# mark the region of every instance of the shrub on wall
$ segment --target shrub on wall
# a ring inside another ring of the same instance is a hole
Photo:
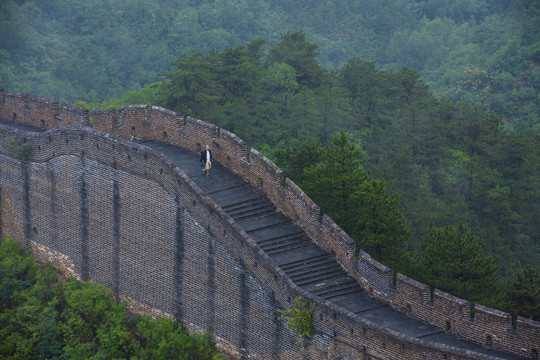
[[[302,301],[302,297],[300,296],[295,299],[293,307],[285,310],[277,310],[282,314],[279,318],[287,320],[289,329],[293,331],[297,339],[296,345],[298,349],[300,339],[303,338],[311,339],[316,333],[314,326],[313,313],[315,304],[310,304]]]

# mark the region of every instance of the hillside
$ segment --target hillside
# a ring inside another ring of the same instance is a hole
[[[539,212],[540,189],[537,169],[540,165],[540,136],[533,132],[509,132],[501,127],[503,119],[472,105],[451,103],[436,98],[414,70],[406,68],[399,71],[378,70],[374,63],[354,58],[341,68],[328,72],[315,62],[316,44],[306,41],[304,32],[288,32],[266,52],[263,47],[265,41],[257,40],[230,49],[185,55],[173,63],[177,70],[165,74],[166,80],[109,102],[81,104],[90,108],[110,108],[140,102],[157,105],[203,119],[235,133],[275,161],[278,166],[357,241],[358,246],[397,271],[402,271],[426,282],[434,282],[429,273],[436,270],[423,255],[425,251],[435,251],[429,256],[442,259],[457,269],[456,278],[470,284],[488,275],[494,287],[486,294],[481,294],[486,287],[471,286],[466,295],[455,289],[445,289],[471,299],[477,296],[484,302],[503,309],[505,289],[529,265],[535,266],[540,262],[539,229],[536,219]],[[430,242],[438,244],[437,237],[458,239],[473,247],[461,247],[462,257],[444,255],[445,248],[428,249]],[[537,275],[533,274],[531,288],[538,297]]]
[[[352,58],[376,61],[379,68],[397,70],[405,66],[417,71],[438,96],[480,104],[484,109],[506,116],[509,128],[522,130],[534,127],[539,123],[540,51],[540,4],[533,0],[470,0],[457,2],[449,0],[402,1],[396,0],[375,1],[367,0],[305,1],[300,3],[289,0],[240,0],[236,1],[92,0],[75,3],[63,0],[38,1],[22,0],[5,0],[0,5],[0,33],[10,35],[0,38],[0,85],[13,90],[30,93],[71,103],[118,97],[130,90],[137,90],[160,79],[159,74],[171,70],[171,63],[182,55],[199,51],[222,50],[259,38],[266,39],[271,45],[286,31],[305,31],[307,40],[318,45],[317,62],[326,69],[339,68]]]

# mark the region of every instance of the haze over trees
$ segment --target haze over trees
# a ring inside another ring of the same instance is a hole
[[[276,0],[201,1],[95,0],[74,3],[64,0],[35,1],[9,0],[0,3],[0,30],[13,36],[0,38],[0,85],[6,88],[96,108],[142,103],[158,105],[211,122],[236,134],[270,158],[356,240],[358,246],[391,267],[458,296],[538,319],[538,308],[531,304],[539,298],[540,216],[540,2],[531,0],[407,1],[338,0],[333,2]],[[455,269],[460,282],[439,281],[444,267]],[[458,261],[454,256],[462,249],[468,249]]]
[[[0,33],[9,35],[0,38],[0,84],[6,88],[67,102],[106,100],[160,80],[158,73],[171,71],[170,64],[184,54],[214,50],[222,51],[260,37],[274,44],[283,32],[304,30],[308,42],[318,45],[317,63],[326,69],[341,68],[352,58],[376,62],[379,68],[398,70],[405,66],[417,71],[436,94],[454,101],[464,101],[480,105],[484,109],[504,116],[509,122],[504,125],[514,129],[524,130],[540,125],[538,90],[540,83],[540,71],[537,65],[540,60],[540,6],[536,0],[422,0],[410,1],[390,0],[376,1],[370,0],[298,1],[286,0],[186,0],[178,1],[156,0],[92,0],[75,2],[64,0],[5,0],[0,3]],[[271,57],[281,56],[277,47]]]

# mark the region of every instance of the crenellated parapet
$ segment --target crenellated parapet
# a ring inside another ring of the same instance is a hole
[[[266,288],[272,299],[283,306],[289,306],[299,294],[315,303],[315,324],[317,329],[335,339],[334,346],[353,346],[346,351],[359,356],[367,356],[366,341],[380,349],[380,358],[391,358],[389,354],[404,354],[403,358],[421,358],[416,354],[423,354],[425,359],[445,358],[444,354],[456,359],[473,358],[457,349],[444,347],[397,333],[360,317],[306,292],[291,281],[288,277],[228,215],[197,187],[190,178],[158,152],[129,140],[134,139],[158,140],[195,152],[201,151],[207,143],[211,146],[215,159],[251,184],[262,190],[279,209],[305,231],[314,242],[334,256],[342,266],[368,294],[401,312],[429,323],[463,338],[525,358],[538,359],[540,332],[540,323],[519,316],[513,329],[510,314],[476,304],[472,310],[469,302],[436,289],[432,293],[429,286],[398,273],[394,284],[394,272],[360,249],[356,255],[355,243],[328,215],[320,213],[319,207],[290,179],[284,179],[281,170],[271,161],[254,149],[248,150],[246,143],[234,134],[215,125],[162,108],[143,105],[126,106],[119,109],[93,110],[91,124],[88,111],[77,107],[1,89],[0,94],[0,118],[49,131],[37,133],[16,130],[7,136],[0,131],[0,142],[8,137],[31,148],[29,162],[44,163],[61,156],[96,159],[108,168],[122,171],[155,181],[170,197],[187,206],[200,225],[219,240],[231,255],[238,261]],[[1,226],[30,239],[49,230],[37,228],[17,228],[8,215]],[[66,264],[72,264],[61,253],[46,249],[40,251],[49,253],[51,258],[60,259]],[[164,305],[164,315],[175,317],[175,309]],[[0,154],[10,153],[9,146],[5,141],[0,146]],[[19,175],[39,179],[41,174],[25,174],[22,167]],[[88,268],[82,278],[91,273]],[[78,262],[85,262],[83,255]]]
[[[85,126],[89,124],[89,112],[84,109],[66,104],[59,105],[61,103],[49,100],[41,97],[7,91],[0,88],[0,117],[26,125],[38,127],[45,129],[51,129],[59,126],[74,125],[81,125]]]
[[[358,259],[355,263],[355,273],[359,274],[359,281],[366,291],[377,298],[384,301],[394,296],[395,296],[395,287],[393,284],[393,270],[372,258],[369,254],[362,250],[359,250]],[[410,288],[414,294],[416,288],[414,285]],[[398,279],[405,276],[398,274]]]

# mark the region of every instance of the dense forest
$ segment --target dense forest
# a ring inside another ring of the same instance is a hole
[[[202,336],[190,335],[182,325],[167,318],[155,319],[136,316],[126,310],[126,303],[118,303],[107,288],[103,285],[63,278],[51,265],[41,265],[36,262],[30,253],[25,252],[11,239],[6,239],[0,246],[0,358],[7,360],[66,359],[130,359],[134,360],[179,359],[226,360],[217,351],[208,334]]]
[[[0,39],[0,85],[6,88],[78,104],[91,109],[141,103],[161,106],[217,124],[232,131],[269,157],[370,254],[394,269],[456,295],[525,316],[540,319],[540,221],[540,67],[540,3],[532,0],[436,0],[414,1],[384,0],[303,1],[277,0],[200,1],[96,0],[82,2],[6,0],[0,6],[0,29],[11,35]]]
[[[184,54],[231,48],[259,37],[273,43],[286,31],[305,31],[307,40],[318,45],[317,62],[327,70],[343,67],[352,57],[375,62],[382,69],[398,70],[405,66],[417,71],[436,95],[455,101],[465,101],[481,105],[483,109],[502,115],[508,120],[505,124],[508,128],[523,130],[540,126],[540,107],[537,90],[540,86],[540,40],[537,32],[540,27],[540,6],[536,0],[337,0],[331,1],[309,0],[300,2],[289,0],[98,0],[79,1],[58,0],[5,0],[0,2],[0,33],[8,35],[0,37],[0,84],[6,88],[71,103],[116,97],[159,80],[159,74],[171,70],[170,64]]]

